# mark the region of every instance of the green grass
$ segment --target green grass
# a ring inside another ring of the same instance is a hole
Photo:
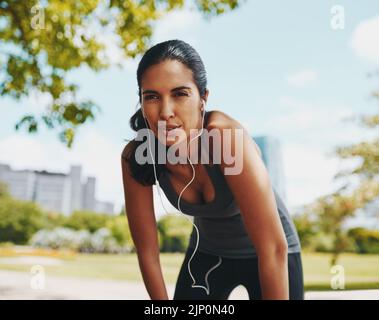
[[[338,259],[337,264],[343,266],[345,278],[345,289],[349,290],[358,289],[379,289],[379,255],[374,255],[342,254]],[[304,274],[304,279],[306,290],[331,290],[330,281],[335,274],[331,273],[330,262],[330,255],[321,253],[302,253]]]
[[[107,279],[119,279],[133,281],[142,281],[136,254],[115,255],[93,254],[79,254],[73,257],[62,259],[63,264],[59,266],[45,266],[46,273],[50,275],[64,276],[83,277]],[[338,260],[338,264],[344,266],[345,278],[345,289],[379,289],[379,255],[370,255],[342,254]],[[319,253],[302,253],[305,285],[306,290],[331,290],[330,281],[334,274],[331,273],[329,265],[330,255]],[[162,253],[160,259],[165,280],[169,283],[175,283],[184,255],[182,254],[168,254]],[[0,269],[7,270],[30,272],[30,265],[4,264],[1,257],[0,260]]]

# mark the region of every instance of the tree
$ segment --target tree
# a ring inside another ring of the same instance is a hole
[[[10,198],[0,198],[0,242],[12,242],[16,244],[26,244],[33,234],[44,226],[44,213],[35,203],[21,201]]]
[[[106,224],[106,226],[111,232],[114,238],[117,240],[118,244],[123,245],[127,245],[131,248],[135,247],[134,246],[131,235],[127,219],[125,216],[114,216],[109,218]]]
[[[340,253],[344,252],[351,244],[348,233],[344,229],[344,223],[347,218],[353,217],[358,209],[366,207],[364,206],[379,196],[379,181],[364,181],[357,187],[354,190],[347,193],[344,187],[329,195],[318,198],[314,203],[309,206],[309,210],[317,214],[318,218],[318,223],[320,230],[326,234],[331,236],[333,240],[332,247],[331,267],[336,264]]]
[[[372,141],[365,141],[346,146],[340,146],[335,149],[333,153],[342,159],[361,159],[360,163],[353,169],[339,171],[334,178],[337,179],[346,178],[347,182],[338,190],[332,194],[320,198],[311,206],[318,214],[321,230],[333,237],[333,255],[331,261],[332,265],[336,263],[339,254],[346,249],[349,244],[349,234],[344,231],[343,224],[347,218],[353,217],[358,209],[364,208],[371,202],[379,197],[379,136]],[[372,115],[358,115],[349,120],[357,120],[362,125],[368,128],[374,128],[379,125],[379,113]],[[351,183],[353,177],[360,182],[356,186]],[[379,99],[379,91],[374,91],[373,96]]]
[[[157,225],[160,236],[160,248],[162,252],[184,252],[188,244],[189,237],[191,233],[192,228],[192,224],[188,221],[186,217],[175,214],[164,215],[158,222]]]
[[[74,211],[73,214],[68,217],[62,226],[70,228],[77,230],[87,230],[92,233],[104,227],[109,219],[109,215],[88,211]]]
[[[295,215],[292,218],[296,228],[301,244],[302,248],[310,248],[312,243],[312,240],[318,232],[317,223],[317,217],[313,217],[312,213],[306,211],[306,207],[305,207],[303,212]]]
[[[351,170],[341,170],[335,175],[335,179],[350,177],[356,177],[365,180],[370,180],[378,177],[379,173],[379,137],[377,137],[371,141],[365,141],[345,146],[340,146],[335,149],[333,153],[342,159],[359,159],[361,163]],[[379,112],[372,115],[363,115],[361,114],[345,120],[355,121],[360,125],[368,129],[376,129],[379,125]],[[379,99],[379,90],[372,92],[372,96],[376,99]]]
[[[0,199],[9,198],[10,196],[8,189],[8,186],[4,183],[0,182]]]
[[[356,247],[357,252],[362,254],[367,253],[378,254],[379,252],[379,230],[374,230],[366,229],[361,227],[357,227],[349,230],[349,236],[354,240]]]
[[[92,100],[81,100],[77,98],[78,86],[67,81],[68,73],[84,65],[94,71],[106,69],[111,63],[106,54],[104,41],[98,35],[105,34],[114,39],[126,58],[134,58],[146,50],[153,32],[153,23],[174,9],[181,9],[186,4],[184,0],[71,0],[20,1],[16,0],[0,0],[0,95],[20,99],[26,97],[33,91],[47,95],[50,101],[46,107],[46,111],[40,115],[26,113],[16,125],[16,129],[26,127],[29,132],[37,132],[41,123],[50,129],[58,128],[60,138],[68,147],[72,145],[77,128],[95,118],[100,109]],[[238,8],[240,0],[194,0],[198,10],[207,18]]]

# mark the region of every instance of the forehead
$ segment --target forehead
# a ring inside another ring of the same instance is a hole
[[[186,66],[182,63],[178,61],[174,60],[167,60],[158,64],[150,66],[144,73],[141,80],[141,84],[143,89],[149,89],[159,91],[169,91],[173,88],[184,85],[193,88],[195,87],[195,83],[193,81],[192,71]]]

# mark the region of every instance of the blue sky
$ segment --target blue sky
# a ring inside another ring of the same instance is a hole
[[[156,24],[152,44],[169,39],[177,38],[189,42],[200,54],[206,67],[210,93],[207,108],[224,111],[242,123],[253,135],[270,134],[281,140],[286,181],[288,205],[292,208],[308,203],[317,197],[333,190],[336,186],[331,178],[344,163],[327,155],[335,146],[373,137],[374,132],[370,132],[351,123],[342,123],[341,118],[361,113],[374,113],[379,103],[370,98],[371,91],[379,87],[379,77],[369,79],[366,74],[379,69],[379,2],[370,0],[356,1],[306,1],[292,0],[287,2],[271,1],[248,1],[234,11],[207,21],[196,11],[187,10],[174,12]],[[136,69],[140,58],[124,61],[108,39],[104,37],[110,47],[108,52],[114,61],[122,61],[125,69],[113,68],[98,74],[83,68],[70,74],[70,78],[80,85],[80,95],[84,98],[90,98],[98,103],[103,110],[96,122],[80,129],[73,150],[66,150],[56,138],[56,133],[43,130],[40,134],[33,136],[13,131],[14,124],[21,115],[29,111],[40,112],[47,98],[36,96],[17,102],[2,98],[0,102],[0,161],[9,163],[15,168],[44,168],[66,172],[72,163],[82,164],[84,173],[98,177],[97,197],[103,200],[114,201],[118,208],[123,203],[122,184],[119,163],[119,155],[124,144],[123,139],[134,137],[127,124],[138,100],[137,94]],[[331,29],[331,8],[336,5],[343,6],[345,18],[344,29]],[[158,204],[157,211],[162,212]]]

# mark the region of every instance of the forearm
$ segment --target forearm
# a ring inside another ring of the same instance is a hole
[[[159,260],[159,258],[143,257],[139,257],[139,264],[143,279],[147,290],[151,300],[169,300]]]
[[[259,266],[259,272],[260,282],[262,294],[262,299],[269,300],[285,300],[289,299],[288,269],[288,261],[287,253],[272,253],[270,254],[266,254],[260,255],[258,260]]]

